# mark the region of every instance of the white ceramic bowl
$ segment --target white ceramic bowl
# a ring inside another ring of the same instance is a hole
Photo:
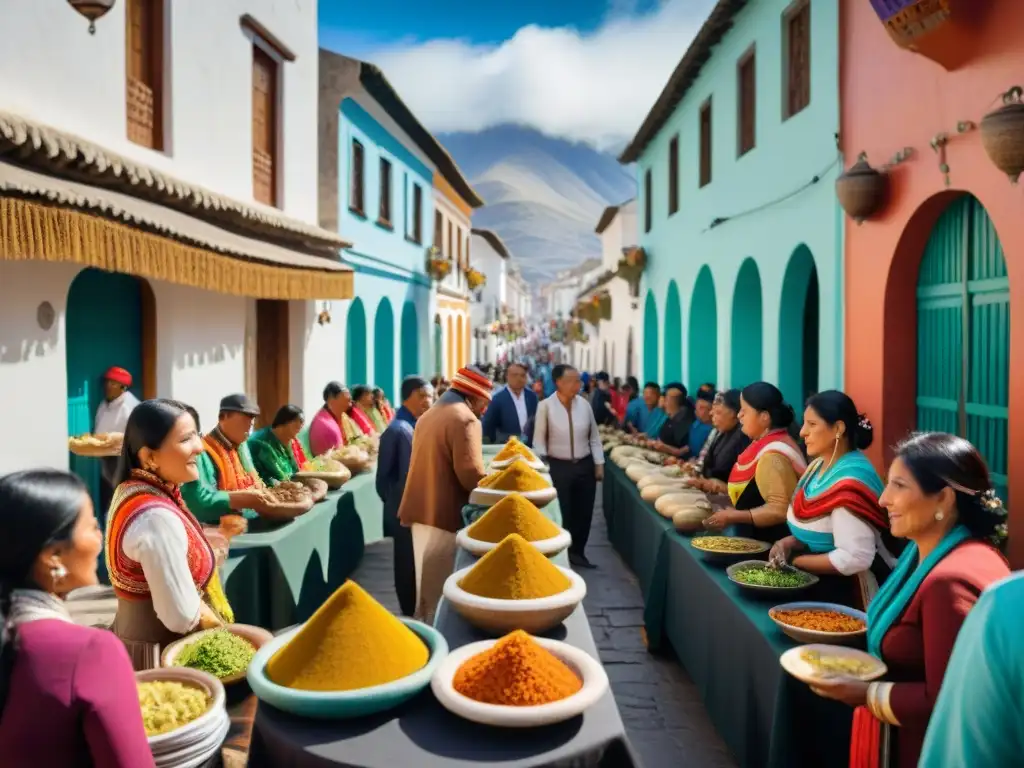
[[[520,629],[532,634],[539,634],[547,631],[563,622],[585,598],[587,588],[584,579],[568,568],[557,566],[569,579],[572,585],[564,591],[550,597],[516,600],[504,600],[477,596],[462,589],[458,584],[474,566],[470,566],[459,570],[449,576],[443,585],[443,596],[462,617],[479,629],[501,635]]]
[[[504,491],[478,487],[471,492],[469,503],[488,507],[492,506],[506,496],[518,492],[516,491]],[[525,498],[539,508],[543,508],[553,501],[557,496],[556,490],[552,487],[531,491],[517,491]]]
[[[219,752],[230,729],[230,720],[225,710],[215,731],[211,732],[208,737],[189,746],[173,752],[165,752],[154,756],[155,768],[198,768],[204,765]]]
[[[795,678],[809,685],[814,685],[820,682],[836,681],[844,679],[854,679],[864,682],[875,680],[883,676],[887,671],[887,666],[879,659],[861,650],[836,645],[820,644],[811,644],[790,648],[779,657],[780,665]],[[801,656],[807,651],[813,651],[823,654],[857,659],[870,665],[871,670],[860,675],[832,676],[824,676],[819,673]]]
[[[470,721],[493,726],[515,728],[531,728],[561,722],[577,716],[601,699],[609,687],[608,677],[602,665],[585,652],[560,641],[535,637],[534,641],[566,663],[582,680],[582,688],[575,694],[565,699],[537,706],[510,706],[481,703],[460,694],[452,686],[453,677],[463,663],[472,657],[490,649],[498,640],[491,640],[471,643],[452,652],[438,670],[432,681],[432,691],[439,702],[449,711]]]
[[[177,682],[198,687],[205,691],[211,700],[207,711],[197,719],[175,730],[147,738],[150,748],[154,756],[182,751],[206,740],[222,726],[222,721],[226,716],[225,704],[226,698],[224,686],[213,676],[201,671],[182,667],[172,667],[136,672],[136,682],[154,682],[158,681]]]
[[[866,635],[867,614],[862,611],[839,604],[806,601],[782,604],[774,607],[769,611],[769,616],[784,633],[798,642],[807,643],[846,644]],[[861,629],[850,632],[829,632],[797,627],[781,621],[777,616],[777,612],[797,610],[820,611],[831,611],[844,614],[861,621],[865,624]]]
[[[564,529],[560,529],[560,533],[554,537],[530,542],[538,551],[547,556],[554,555],[568,548],[571,543],[571,534]],[[486,542],[472,538],[468,533],[468,528],[463,528],[457,533],[456,542],[460,547],[477,556],[481,556],[497,547],[499,543]]]

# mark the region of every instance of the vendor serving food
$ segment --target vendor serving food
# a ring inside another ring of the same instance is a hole
[[[808,400],[801,433],[809,455],[815,459],[799,482],[787,515],[787,521],[791,534],[779,540],[772,549],[770,559],[777,564],[792,561],[795,567],[818,575],[854,577],[857,587],[855,593],[835,595],[837,601],[865,609],[896,561],[884,540],[889,538],[887,517],[878,502],[884,485],[862,450],[872,443],[872,427],[866,417],[858,413],[852,399],[842,392],[831,390],[816,394]]]
[[[204,449],[194,419],[185,405],[171,400],[158,399],[143,402],[133,412],[128,422],[117,478],[118,482],[107,523],[105,553],[110,580],[118,600],[113,630],[125,644],[137,670],[157,667],[162,647],[200,627],[209,628],[234,620],[217,576],[218,558],[196,517],[188,509],[180,491],[182,485],[196,482]]]

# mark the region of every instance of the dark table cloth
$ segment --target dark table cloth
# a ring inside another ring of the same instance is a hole
[[[537,729],[502,729],[472,723],[449,713],[435,700],[429,688],[401,708],[367,718],[322,722],[299,719],[262,703],[257,712],[250,754],[250,768],[313,768],[321,766],[350,766],[354,768],[455,768],[486,765],[503,768],[545,766],[561,768],[629,768],[640,765],[628,743],[619,712],[611,691],[581,716],[566,722]],[[442,599],[434,621],[452,649],[489,637],[471,627]],[[599,658],[583,607],[579,607],[566,621],[547,636],[564,641]],[[460,549],[456,561],[455,570],[472,565],[473,556]],[[559,524],[561,517],[556,500],[543,511]],[[468,506],[462,514],[472,520],[480,510]],[[554,559],[559,565],[568,565],[564,552]]]
[[[689,538],[680,534],[645,501],[622,469],[607,464],[605,489],[606,513],[612,543],[637,574],[645,594],[645,626],[651,651],[669,645],[696,684],[711,719],[742,767],[749,768],[845,768],[848,761],[852,708],[813,695],[807,686],[789,676],[779,665],[779,655],[797,644],[781,632],[767,615],[774,602],[753,598],[727,579],[724,566],[705,561],[691,546]],[[815,599],[814,594],[801,594],[798,599]]]

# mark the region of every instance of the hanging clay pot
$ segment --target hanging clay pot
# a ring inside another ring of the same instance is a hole
[[[980,125],[982,144],[992,163],[1007,175],[1014,185],[1024,170],[1024,104],[1022,98],[1024,91],[1020,86],[1014,86],[1003,95],[1003,106],[985,116]]]
[[[865,154],[861,154],[856,163],[839,177],[836,182],[836,191],[837,197],[844,211],[859,224],[879,211],[885,205],[888,188],[888,176],[871,167]]]

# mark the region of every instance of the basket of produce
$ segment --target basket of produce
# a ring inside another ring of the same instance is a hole
[[[477,628],[493,634],[503,634],[520,628],[534,634],[545,632],[560,624],[576,609],[586,595],[586,582],[572,570],[555,565],[518,534],[511,534],[472,566],[458,570],[447,578],[443,587],[443,596],[460,616]]]
[[[488,507],[492,506],[509,494],[518,493],[541,509],[555,499],[557,494],[549,478],[541,474],[522,461],[514,461],[499,472],[486,476],[470,494],[469,503]]]
[[[784,593],[793,593],[805,590],[820,581],[817,576],[789,566],[773,566],[764,561],[750,560],[731,565],[726,570],[729,580],[752,593],[764,596],[777,596]]]
[[[122,450],[123,434],[119,433],[102,433],[98,434],[85,434],[68,439],[68,448],[71,453],[78,456],[103,458],[119,456]]]
[[[307,476],[302,476],[294,479],[298,482],[304,485],[312,492],[313,501],[315,505],[326,497],[329,489],[327,483],[323,480],[315,477]]]
[[[362,448],[355,445],[346,445],[329,452],[325,458],[341,463],[352,475],[359,474],[368,470],[372,465],[372,458],[369,452]]]
[[[263,506],[261,512],[276,519],[288,519],[300,516],[311,509],[314,503],[312,490],[301,482],[293,481],[287,481],[271,487],[260,489],[259,493]]]
[[[819,602],[794,602],[776,606],[769,611],[769,616],[784,633],[796,641],[804,643],[852,643],[866,635],[867,616],[864,612],[838,604]]]
[[[457,533],[456,542],[459,546],[477,556],[482,556],[494,549],[509,535],[517,534],[530,543],[543,555],[550,556],[566,549],[571,544],[571,535],[549,519],[531,502],[519,493],[512,493],[499,501],[468,526]]]
[[[690,542],[692,547],[699,552],[706,560],[715,561],[731,561],[747,559],[752,555],[760,554],[769,551],[770,544],[754,539],[743,537],[715,535],[706,535],[702,536],[695,536]]]
[[[248,680],[255,695],[262,701],[290,714],[317,719],[342,719],[379,713],[396,707],[415,696],[428,686],[433,675],[448,653],[448,645],[439,631],[418,621],[396,617],[354,582],[348,580],[313,615],[306,623],[279,636],[259,650],[249,667]]]
[[[214,677],[198,670],[178,667],[142,671],[135,673],[143,722],[155,765],[159,768],[170,768],[183,765],[203,765],[217,754],[229,730],[230,722],[225,706],[226,698],[224,686]]]
[[[351,477],[353,472],[340,461],[327,457],[318,457],[307,462],[301,467],[299,472],[293,475],[292,480],[299,482],[303,482],[308,478],[324,481],[332,489],[341,488]]]
[[[780,665],[795,678],[810,685],[840,679],[851,679],[867,682],[878,679],[887,673],[887,667],[883,661],[859,649],[825,644],[810,644],[789,649],[780,656]]]
[[[242,624],[229,624],[224,627],[196,632],[166,646],[161,655],[162,667],[195,669],[215,676],[223,685],[228,686],[244,681],[250,663],[258,650],[273,639],[273,634],[259,627]]]
[[[470,721],[492,726],[514,728],[533,728],[565,721],[581,714],[601,699],[610,687],[607,674],[601,664],[584,651],[557,640],[533,637],[523,631],[515,631],[500,639],[471,643],[452,652],[440,667],[431,684],[436,699],[450,712]]]
[[[547,468],[535,453],[514,435],[506,442],[504,446],[491,461],[491,466],[497,469],[505,468],[515,461],[523,460],[531,467],[538,470]]]

